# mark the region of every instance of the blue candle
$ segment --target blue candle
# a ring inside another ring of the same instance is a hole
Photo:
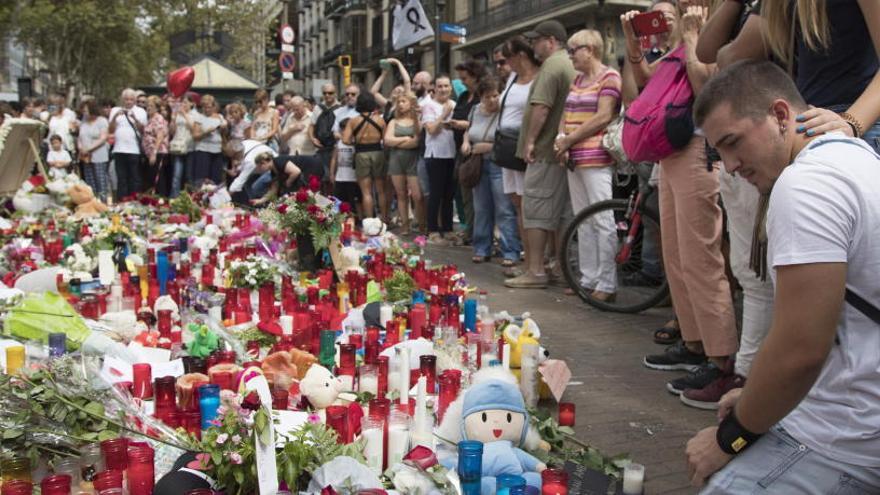
[[[164,295],[168,294],[166,288],[169,277],[169,266],[168,257],[166,252],[161,251],[157,253],[156,261],[157,259],[157,276],[159,283],[160,294]]]
[[[463,483],[469,481],[476,481],[478,486],[482,475],[482,464],[483,444],[478,441],[466,440],[458,443],[458,450],[459,456],[457,469],[460,479]]]
[[[477,301],[473,299],[466,299],[464,303],[464,323],[467,331],[472,332],[476,332],[477,310]]]
[[[66,351],[66,334],[62,333],[50,333],[48,337],[49,353],[50,357],[56,357],[64,355]]]
[[[212,426],[210,422],[217,418],[220,405],[219,393],[220,389],[218,385],[212,384],[205,384],[198,387],[199,395],[199,404],[201,416],[201,429],[205,430]]]
[[[520,476],[512,474],[501,474],[496,477],[496,495],[509,495],[514,493],[512,489],[515,487],[521,487],[523,491],[526,484],[526,482],[524,478]]]
[[[413,305],[421,303],[425,303],[425,295],[424,291],[419,290],[414,292],[413,291],[412,302]]]

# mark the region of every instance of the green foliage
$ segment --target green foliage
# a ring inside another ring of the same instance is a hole
[[[393,276],[384,282],[384,286],[387,296],[387,300],[391,302],[406,301],[411,300],[412,295],[416,288],[416,285],[413,279],[405,270],[394,270]]]
[[[363,439],[359,440],[350,444],[337,444],[337,434],[332,428],[320,423],[308,423],[300,429],[288,435],[288,441],[276,456],[280,477],[291,487],[297,487],[303,490],[307,487],[303,482],[304,475],[309,474],[322,465],[339,456],[346,456],[351,457],[361,462],[365,462],[362,454],[363,448]]]
[[[203,215],[200,207],[193,199],[189,192],[182,190],[178,197],[171,199],[169,203],[172,212],[178,214],[187,215],[190,221],[194,223],[199,221]]]
[[[630,461],[628,454],[621,454],[611,457],[606,457],[597,449],[576,439],[574,430],[570,427],[560,426],[557,422],[547,411],[530,409],[531,422],[538,431],[541,437],[550,444],[551,450],[549,454],[540,451],[531,453],[547,464],[562,466],[567,460],[604,473],[619,479],[622,477],[622,469]]]
[[[239,341],[245,344],[251,341],[257,341],[259,344],[261,349],[265,349],[270,348],[276,344],[278,339],[276,336],[262,331],[255,326],[253,326],[241,332],[236,335]]]

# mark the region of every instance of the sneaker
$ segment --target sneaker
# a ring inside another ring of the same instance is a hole
[[[685,346],[684,342],[679,342],[667,347],[663,354],[649,355],[643,359],[643,364],[647,367],[652,369],[672,371],[675,370],[694,371],[707,360],[705,355],[692,352]]]
[[[623,278],[623,285],[627,286],[648,287],[659,287],[662,283],[662,279],[649,276],[642,271],[638,271],[633,273],[625,275]]]
[[[721,376],[702,388],[689,388],[683,391],[680,395],[680,400],[687,405],[696,408],[708,410],[717,410],[719,406],[719,402],[723,395],[735,388],[740,388],[744,386],[746,379],[738,374],[728,373]]]
[[[515,266],[512,267],[505,267],[503,271],[503,276],[510,278],[515,278],[520,276],[526,273],[521,269]]]
[[[701,389],[723,375],[722,371],[713,362],[707,361],[695,370],[682,377],[678,378],[667,383],[667,390],[675,395],[679,395],[687,389]]]
[[[511,288],[521,288],[528,289],[526,288],[546,289],[548,284],[548,275],[535,275],[528,272],[516,277],[505,280],[504,285]]]

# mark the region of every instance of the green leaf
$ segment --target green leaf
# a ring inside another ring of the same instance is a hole
[[[103,430],[98,433],[98,441],[103,441],[117,438],[118,434],[114,431],[108,430]]]
[[[2,435],[2,439],[7,440],[15,439],[23,435],[25,431],[18,429],[13,429],[8,429],[4,431]]]
[[[236,482],[240,485],[243,483],[244,479],[244,474],[240,469],[236,469],[234,472],[234,477]]]
[[[95,402],[90,402],[83,408],[86,412],[94,416],[104,416],[105,409],[103,405],[99,403]]]

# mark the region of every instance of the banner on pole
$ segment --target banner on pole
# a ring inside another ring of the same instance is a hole
[[[393,48],[397,50],[418,42],[435,34],[430,21],[426,15],[420,0],[408,0],[404,3],[395,5],[393,12],[393,27],[392,36]]]

